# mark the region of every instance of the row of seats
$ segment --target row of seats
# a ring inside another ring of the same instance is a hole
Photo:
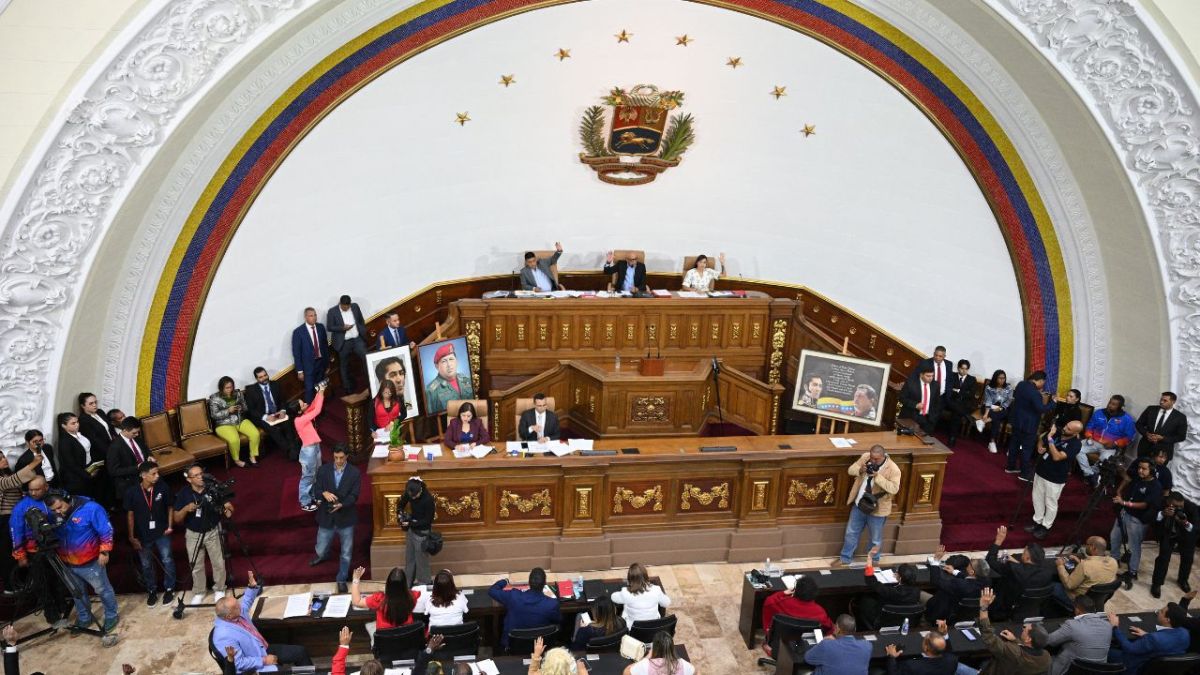
[[[225,468],[229,468],[230,459],[226,442],[216,435],[210,418],[206,399],[200,399],[181,404],[173,411],[166,411],[142,418],[142,435],[151,453],[158,462],[160,474],[179,472],[198,461],[219,456],[224,456]],[[244,435],[238,434],[243,447],[248,447],[248,440]]]

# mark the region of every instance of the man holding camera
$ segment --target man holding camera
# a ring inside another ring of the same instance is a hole
[[[44,502],[50,487],[43,476],[36,476],[28,483],[28,494],[14,506],[9,521],[9,526],[12,544],[12,555],[20,567],[27,568],[32,567],[32,575],[44,581],[35,586],[39,594],[45,620],[56,628],[69,627],[68,617],[71,604],[65,587],[44,557],[33,555],[38,552],[37,533],[31,528],[27,515],[30,510],[40,511],[45,522],[51,520],[49,506]]]
[[[878,551],[882,541],[884,523],[892,508],[893,496],[898,492],[901,481],[901,470],[881,445],[875,445],[848,468],[848,473],[856,478],[850,492],[850,516],[846,527],[843,546],[839,559],[830,566],[839,567],[850,565],[864,527],[869,530],[869,547]],[[874,562],[878,563],[878,553],[875,553]]]
[[[86,497],[67,498],[56,493],[46,496],[45,502],[61,523],[57,530],[57,535],[60,541],[57,550],[58,557],[77,580],[91,588],[101,599],[104,610],[103,633],[110,633],[119,623],[117,600],[106,570],[113,544],[113,529],[103,507]],[[89,600],[83,591],[74,601],[77,615],[76,628],[86,628],[93,620]]]
[[[1178,586],[1186,593],[1192,591],[1188,580],[1194,555],[1196,538],[1193,518],[1198,517],[1196,506],[1187,502],[1179,492],[1171,492],[1166,499],[1163,509],[1157,514],[1156,519],[1161,525],[1159,553],[1155,561],[1151,584],[1151,595],[1158,599],[1161,594],[1161,587],[1168,571],[1171,555],[1177,547],[1180,552],[1180,563],[1178,577]]]
[[[185,542],[188,555],[192,557],[192,591],[191,604],[201,604],[206,592],[205,556],[211,560],[214,586],[214,601],[219,600],[225,596],[226,576],[220,528],[221,517],[231,517],[234,510],[232,502],[219,503],[218,496],[208,489],[205,472],[199,464],[195,464],[186,469],[185,476],[188,485],[179,491],[174,501],[173,524],[185,524]]]
[[[1137,479],[1126,484],[1113,499],[1114,503],[1122,507],[1117,516],[1110,537],[1114,551],[1120,550],[1123,541],[1127,540],[1130,556],[1127,572],[1125,576],[1125,589],[1129,589],[1137,578],[1140,562],[1142,541],[1146,530],[1157,514],[1162,500],[1162,488],[1155,475],[1151,459],[1143,457],[1136,460]]]
[[[1067,481],[1071,465],[1080,451],[1081,443],[1079,436],[1084,426],[1078,421],[1071,421],[1060,431],[1052,424],[1045,440],[1045,450],[1036,466],[1032,489],[1033,511],[1033,523],[1024,528],[1035,538],[1040,540],[1048,534],[1056,519],[1059,499]]]
[[[1117,561],[1107,554],[1107,543],[1102,537],[1092,536],[1087,539],[1084,550],[1086,554],[1082,558],[1077,555],[1056,558],[1057,572],[1060,582],[1053,585],[1053,598],[1067,611],[1073,611],[1073,599],[1083,596],[1095,585],[1110,583],[1116,579],[1119,566]]]

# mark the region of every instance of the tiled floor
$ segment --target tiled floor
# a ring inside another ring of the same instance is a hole
[[[218,672],[206,652],[206,638],[213,621],[211,608],[189,610],[182,621],[172,620],[169,607],[146,608],[143,595],[120,596],[121,611],[120,642],[112,648],[102,648],[95,637],[63,634],[44,636],[21,646],[22,671],[28,673],[40,670],[52,675],[67,673],[120,675],[123,662],[135,666],[140,675],[204,673]],[[655,566],[649,572],[660,577],[673,602],[672,611],[678,615],[676,641],[685,644],[700,674],[719,675],[768,672],[755,666],[760,650],[746,650],[737,630],[742,574],[754,565],[714,564]],[[1141,581],[1130,592],[1119,591],[1108,606],[1116,612],[1155,609],[1168,600],[1178,600],[1179,589],[1169,582],[1164,588],[1164,599],[1156,600],[1150,596],[1147,581]],[[779,561],[786,569],[825,568],[831,559],[815,559]],[[267,591],[277,595],[308,590],[330,592],[333,584],[317,584],[310,587],[272,587]],[[464,575],[457,580],[463,586],[487,585],[498,578],[494,575]],[[1156,545],[1147,543],[1142,560],[1142,580],[1148,580],[1156,550]],[[28,617],[18,623],[18,629],[33,631],[43,626],[40,617]],[[622,576],[624,569],[584,573],[584,578],[610,578]],[[918,559],[924,556],[885,559],[884,564]],[[523,580],[526,570],[512,573],[514,579]],[[1200,587],[1195,572],[1191,583]]]

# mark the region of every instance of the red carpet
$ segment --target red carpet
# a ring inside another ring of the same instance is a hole
[[[337,570],[337,540],[331,545],[330,560],[315,568],[307,564],[315,554],[316,516],[300,510],[297,497],[300,466],[272,446],[263,450],[257,470],[232,467],[227,473],[222,461],[215,459],[204,462],[205,468],[220,480],[235,479],[234,520],[262,580],[273,585],[334,581]],[[367,458],[355,464],[363,473],[351,570],[359,565],[368,567],[372,523],[370,479],[365,472]],[[345,409],[339,398],[330,397],[316,425],[323,440],[323,462],[331,462],[330,448],[345,438]],[[136,581],[134,555],[121,531],[116,542],[116,551],[110,569],[110,579],[119,592],[138,592],[142,588]],[[251,564],[234,536],[227,539],[233,557],[229,562],[236,585],[244,585]],[[182,535],[177,528],[174,538],[174,553],[180,589],[190,586],[190,573]],[[182,476],[177,474],[168,479],[174,493],[184,486]]]
[[[1002,447],[1000,454],[987,453],[986,443],[961,438],[947,464],[940,508],[943,525],[941,540],[948,550],[985,550],[994,540],[996,527],[1009,524],[1020,502],[1020,514],[1015,527],[1011,527],[1004,548],[1014,550],[1035,539],[1021,529],[1032,521],[1031,488],[1014,475],[1004,473],[1006,458]],[[1040,542],[1045,546],[1065,545],[1092,491],[1077,473],[1073,471],[1060,499],[1058,515],[1050,534]],[[1083,538],[1098,533],[1107,539],[1114,518],[1111,503],[1102,502],[1082,529]],[[939,439],[945,442],[944,434],[938,433]]]

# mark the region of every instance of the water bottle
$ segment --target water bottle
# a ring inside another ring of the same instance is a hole
[[[584,583],[581,575],[578,575],[574,583],[573,587],[574,595],[576,599],[581,599],[583,594]]]
[[[902,624],[901,629],[901,635],[907,636],[909,632],[909,619],[905,618]]]
[[[770,576],[771,572],[771,559],[768,557],[766,560],[764,569],[763,571],[765,575]]]
[[[615,368],[616,370],[620,370],[621,366],[621,357],[619,353],[615,355]]]

